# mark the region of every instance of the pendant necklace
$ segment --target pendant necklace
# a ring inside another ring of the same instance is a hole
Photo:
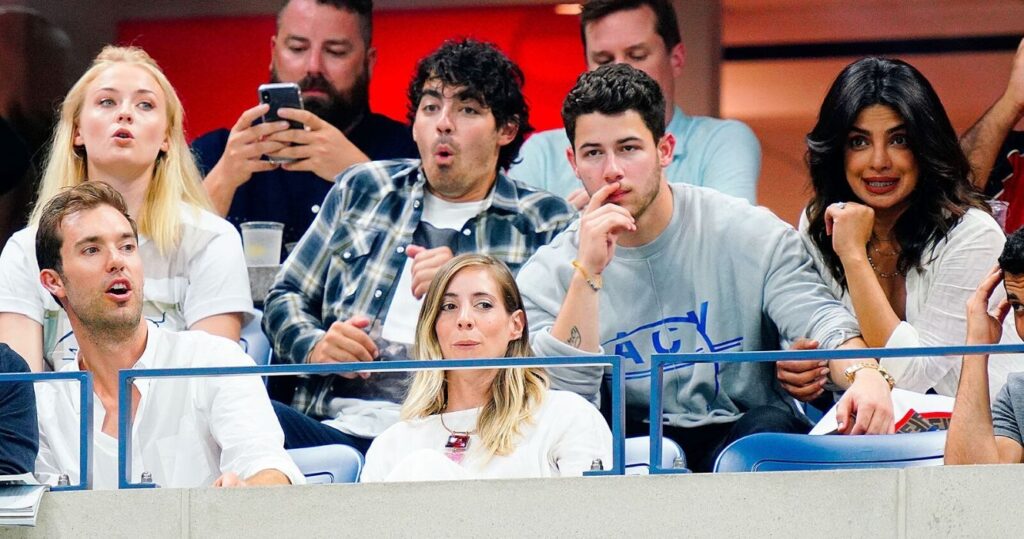
[[[445,455],[455,463],[460,463],[468,450],[470,442],[470,438],[474,431],[454,431],[445,424],[443,416],[444,412],[440,413],[440,421],[442,426],[449,434],[445,447]]]

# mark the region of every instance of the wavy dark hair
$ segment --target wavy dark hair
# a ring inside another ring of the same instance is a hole
[[[895,111],[904,122],[908,144],[919,169],[917,185],[911,194],[908,207],[895,223],[893,233],[901,248],[896,268],[903,274],[920,267],[928,249],[943,239],[972,206],[989,212],[987,204],[969,182],[970,166],[959,144],[957,136],[936,92],[925,77],[911,65],[899,60],[874,57],[867,57],[852,63],[843,69],[829,90],[821,106],[817,123],[806,138],[807,148],[806,159],[810,173],[813,196],[806,210],[810,237],[821,253],[829,270],[845,291],[848,284],[841,263],[825,230],[824,214],[830,204],[843,201],[859,201],[846,180],[845,151],[848,135],[862,110],[874,105],[884,105]]]
[[[644,72],[625,64],[608,64],[591,71],[582,73],[564,100],[561,114],[565,130],[571,145],[575,151],[575,129],[578,118],[583,115],[593,113],[608,115],[620,114],[630,110],[636,111],[652,134],[654,142],[658,142],[665,133],[665,101],[661,90],[656,81]]]
[[[418,62],[415,74],[407,89],[408,105],[407,117],[410,124],[414,123],[425,83],[436,78],[446,87],[465,87],[459,97],[475,99],[492,111],[498,129],[507,125],[517,126],[516,136],[510,143],[500,148],[497,169],[507,169],[516,159],[527,134],[534,130],[529,121],[529,109],[522,91],[525,78],[520,68],[494,45],[471,39],[454,39],[446,41],[435,51]]]

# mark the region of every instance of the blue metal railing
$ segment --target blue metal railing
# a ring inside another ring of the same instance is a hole
[[[1018,353],[1024,352],[1024,344],[1007,344],[1003,345],[990,345],[902,348],[874,348],[827,350],[794,350],[679,354],[654,354],[652,358],[649,419],[650,425],[650,474],[684,473],[688,470],[665,468],[660,467],[662,449],[662,431],[664,370],[666,365],[692,363],[772,362],[791,360],[816,360],[821,361],[859,359],[908,358],[931,356],[951,356]]]
[[[92,484],[92,447],[93,439],[92,418],[93,405],[92,374],[87,371],[71,371],[67,372],[19,373],[0,373],[0,384],[19,382],[55,382],[78,381],[79,385],[80,412],[80,441],[79,481],[77,485],[60,486],[52,486],[50,491],[69,491],[90,489]]]
[[[613,453],[613,464],[611,470],[589,471],[584,475],[622,475],[624,471],[624,376],[621,356],[587,356],[586,357],[512,358],[422,361],[418,360],[301,365],[279,365],[244,367],[217,367],[166,369],[128,369],[119,371],[119,422],[118,475],[119,489],[155,487],[153,483],[133,483],[129,475],[131,468],[131,430],[130,426],[131,384],[138,378],[173,378],[239,375],[254,375],[339,374],[343,373],[467,369],[514,367],[571,367],[612,365],[611,381]]]

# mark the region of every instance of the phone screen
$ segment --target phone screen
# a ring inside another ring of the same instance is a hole
[[[260,102],[270,105],[270,109],[263,117],[263,122],[270,122],[282,120],[278,114],[278,109],[283,108],[288,108],[303,109],[300,90],[297,84],[293,83],[273,83],[261,85],[258,90]],[[294,120],[289,120],[290,128],[295,129],[301,129],[304,127],[302,123]]]

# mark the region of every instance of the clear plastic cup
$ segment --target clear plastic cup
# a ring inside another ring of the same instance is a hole
[[[1000,200],[994,199],[987,201],[991,208],[993,217],[1000,226],[1005,232],[1009,204],[1007,202]]]
[[[248,267],[267,266],[275,266],[280,264],[281,249],[284,225],[278,222],[260,221],[241,223],[242,240],[246,262]]]

